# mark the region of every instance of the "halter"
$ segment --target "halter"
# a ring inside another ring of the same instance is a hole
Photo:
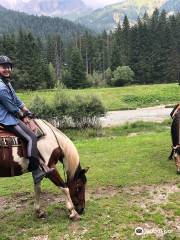
[[[42,120],[50,129],[52,132],[57,142],[59,148],[61,149],[59,142],[55,133],[51,126],[48,125],[50,124],[48,124],[43,120]],[[63,164],[63,168],[64,178],[65,184],[67,184],[67,175],[65,170],[64,163]]]

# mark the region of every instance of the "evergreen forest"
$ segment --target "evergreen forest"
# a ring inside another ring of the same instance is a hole
[[[130,25],[127,15],[125,16],[123,22],[118,25],[115,31],[109,32],[104,31],[100,34],[95,34],[89,31],[81,31],[77,28],[74,35],[67,40],[62,33],[55,31],[51,34],[48,30],[48,22],[47,25],[47,30],[45,35],[39,35],[29,29],[21,28],[5,33],[1,32],[0,39],[0,54],[9,56],[14,61],[14,69],[13,74],[14,84],[16,89],[28,89],[33,90],[38,89],[53,88],[62,85],[68,88],[78,88],[108,86],[122,86],[132,84],[140,84],[167,83],[180,81],[180,13],[168,16],[165,11],[160,12],[156,8],[151,16],[145,14],[142,19],[137,19],[136,25]]]

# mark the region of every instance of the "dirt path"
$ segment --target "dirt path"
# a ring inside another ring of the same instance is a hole
[[[99,200],[104,199],[111,199],[114,197],[121,196],[121,205],[128,200],[128,205],[130,209],[136,206],[141,207],[140,215],[147,214],[151,214],[159,212],[162,216],[165,222],[164,228],[160,225],[159,225],[152,219],[146,221],[138,222],[133,222],[129,225],[133,230],[140,226],[145,234],[154,235],[158,239],[164,239],[164,234],[163,229],[167,229],[168,231],[173,232],[178,234],[180,231],[180,217],[174,214],[173,208],[167,207],[168,205],[172,207],[178,200],[177,200],[180,193],[179,184],[176,182],[168,183],[145,185],[141,185],[126,187],[127,186],[121,187],[110,186],[102,187],[98,187],[95,189],[87,189],[86,196],[86,200],[90,202]],[[4,216],[9,214],[8,210],[14,210],[16,213],[16,215],[20,214],[30,208],[33,208],[34,197],[33,193],[27,192],[17,193],[11,197],[0,197],[0,209],[1,213],[5,214]],[[58,216],[61,214],[66,214],[64,198],[62,194],[57,194],[45,192],[43,191],[41,195],[41,203],[43,208],[46,209],[49,205],[53,204],[62,205],[62,208],[57,208],[53,211],[56,211],[55,215]],[[85,226],[83,232],[79,222],[72,222],[69,226],[69,231],[74,233],[75,235],[79,236],[79,233],[82,237],[88,230],[88,226]],[[35,237],[29,238],[29,240],[49,240],[48,235],[40,235]],[[119,240],[119,234],[116,238],[114,235],[111,239],[115,239]],[[123,223],[119,225],[123,230]],[[84,239],[82,238],[74,238],[77,239]],[[113,222],[113,218],[111,215],[112,220]]]
[[[120,197],[124,196],[124,199],[128,200],[128,204],[130,208],[135,206],[142,207],[142,214],[152,214],[152,212],[160,212],[164,216],[167,229],[173,230],[176,234],[180,232],[180,217],[176,215],[176,217],[169,209],[163,207],[167,204],[173,204],[172,194],[180,194],[179,184],[176,182],[172,183],[168,183],[145,185],[140,185],[128,187],[116,187],[112,186],[102,187],[98,187],[94,189],[87,189],[86,196],[86,201],[96,201],[105,198],[109,198],[110,199],[114,197],[120,196]],[[16,193],[12,198],[8,197],[0,197],[0,212],[12,210],[16,211],[16,214],[26,211],[29,207],[33,208],[32,203],[34,201],[34,197],[33,193],[25,192],[21,193]],[[46,209],[48,205],[55,204],[59,204],[63,206],[63,208],[58,208],[54,211],[58,211],[57,215],[66,211],[64,205],[64,198],[62,194],[55,194],[46,192],[42,192],[41,196],[41,200],[42,206]],[[147,234],[151,235],[154,228],[153,234],[159,239],[165,239],[162,231],[162,227],[159,227],[153,220],[151,221],[142,222],[140,226]],[[82,232],[80,227],[79,222],[75,222],[69,225],[70,231],[78,235],[80,230],[82,236]],[[48,235],[42,235],[31,238],[31,240],[48,240]],[[137,227],[137,223],[131,224],[132,229],[135,229]],[[113,239],[119,239],[118,237],[116,238],[110,238]]]
[[[128,122],[133,122],[142,120],[143,121],[150,121],[161,122],[166,119],[170,117],[169,115],[172,110],[172,108],[167,108],[163,105],[159,106],[145,108],[141,108],[134,110],[113,111],[111,111],[107,112],[106,116],[101,118],[100,119],[101,125],[104,127],[108,127],[113,126],[122,125]]]

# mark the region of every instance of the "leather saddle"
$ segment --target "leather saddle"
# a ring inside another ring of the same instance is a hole
[[[9,131],[7,131],[4,127],[0,125],[0,148],[2,147],[17,146],[21,145],[23,140],[21,139],[13,133]],[[27,118],[23,121],[27,126],[27,127],[31,129],[35,134],[38,137],[36,138],[40,138],[46,134],[42,131],[42,130],[36,123],[33,119],[29,119]]]
[[[21,158],[27,159],[27,149],[25,141],[11,132],[6,130],[3,126],[0,126],[0,176],[6,177],[9,176],[21,175],[22,174],[22,170],[19,164],[18,165],[18,161],[22,161]],[[41,128],[39,127],[33,119],[26,119],[25,124],[35,133],[38,138],[40,138],[45,135]]]

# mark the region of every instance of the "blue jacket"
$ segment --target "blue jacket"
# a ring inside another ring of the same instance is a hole
[[[0,77],[0,123],[4,124],[5,125],[17,125],[17,124],[19,121],[19,119],[15,116],[20,110],[24,105],[24,104],[17,96],[11,84],[8,81],[7,83],[3,82],[2,77]]]

